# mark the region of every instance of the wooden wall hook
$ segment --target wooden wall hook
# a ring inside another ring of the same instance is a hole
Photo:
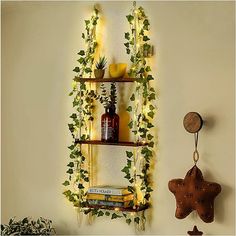
[[[186,129],[187,132],[192,133],[196,133],[201,129],[203,124],[203,120],[201,116],[196,112],[190,112],[186,114],[183,120],[183,124],[185,129]]]

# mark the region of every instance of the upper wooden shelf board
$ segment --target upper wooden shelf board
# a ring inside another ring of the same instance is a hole
[[[121,211],[132,212],[136,212],[143,211],[149,208],[148,204],[145,205],[141,207],[137,206],[135,207],[137,208],[130,208],[132,207],[127,208],[119,207],[106,206],[94,205],[89,205],[85,206],[88,208],[95,209],[101,209],[108,210]]]
[[[94,83],[99,82],[103,83],[104,82],[134,82],[137,80],[134,78],[115,78],[117,79],[113,78],[104,78],[100,79],[92,78],[84,78],[76,77],[75,76],[74,81],[79,82],[90,82]]]
[[[121,142],[123,141],[117,142],[106,142],[98,140],[86,140],[84,141],[76,139],[75,142],[76,143],[84,144],[99,145],[107,145],[124,146],[135,146],[133,147],[141,146],[145,146],[149,144],[145,142]]]

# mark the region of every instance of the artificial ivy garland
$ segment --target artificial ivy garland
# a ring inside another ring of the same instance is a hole
[[[85,184],[89,182],[89,174],[87,161],[83,153],[81,145],[74,142],[69,148],[71,152],[70,155],[70,160],[67,171],[68,175],[68,179],[62,184],[67,187],[67,190],[63,193],[67,198],[75,206],[80,208],[85,206],[86,201],[86,197]],[[89,89],[84,82],[79,83],[73,82],[73,88],[69,96],[73,96],[73,105],[75,112],[69,117],[73,120],[68,126],[74,140],[78,138],[81,140],[89,140],[89,121],[93,120],[92,114],[93,104],[93,99],[91,95],[95,92]],[[92,72],[92,68],[94,64],[94,57],[96,50],[97,46],[96,37],[96,26],[98,22],[99,18],[98,13],[98,9],[94,8],[93,14],[89,20],[85,20],[85,28],[86,32],[82,33],[82,37],[87,45],[86,50],[81,50],[77,53],[80,56],[78,60],[79,66],[75,67],[73,71],[76,72],[78,77],[82,78],[86,76],[91,77]]]
[[[146,42],[150,40],[147,35],[150,25],[142,7],[137,8],[134,4],[131,14],[126,16],[130,26],[131,31],[124,34],[127,41],[124,45],[126,46],[126,52],[131,55],[132,66],[129,72],[129,76],[137,78],[137,82],[135,82],[135,92],[130,96],[131,104],[126,110],[133,113],[133,117],[128,126],[134,134],[135,142],[144,142],[149,145],[140,148],[136,148],[132,151],[126,151],[127,160],[127,164],[121,171],[125,173],[125,177],[131,185],[127,188],[133,193],[135,197],[130,206],[135,208],[137,205],[142,208],[146,206],[150,199],[150,193],[153,191],[150,185],[150,179],[149,172],[151,159],[153,156],[154,137],[151,133],[151,129],[154,127],[152,123],[155,108],[152,103],[155,98],[155,91],[148,81],[154,80],[150,73],[151,69],[147,64],[147,60],[144,56],[144,51],[149,49],[152,46]],[[63,194],[84,214],[90,213],[91,216],[108,216],[114,219],[124,217],[128,225],[133,221],[143,231],[145,220],[144,211],[138,212],[129,212],[109,211],[101,209],[94,209],[86,208],[86,189],[85,183],[90,181],[88,164],[83,152],[81,145],[73,143],[69,148],[71,152],[70,156],[71,160],[68,166],[67,174],[69,174],[68,179],[62,184],[68,188]],[[93,102],[94,99],[101,100],[106,103],[105,94],[97,95],[95,91],[88,88],[84,82],[80,82],[79,86],[75,81],[72,92],[69,95],[74,97],[73,104],[76,112],[71,115],[72,123],[68,124],[70,130],[74,139],[86,140],[90,139],[89,134],[89,122],[93,120],[92,111],[94,107]],[[94,62],[94,55],[97,47],[96,36],[96,26],[99,18],[97,9],[95,7],[94,13],[90,20],[85,20],[86,28],[86,33],[82,33],[82,37],[85,41],[87,45],[86,50],[82,50],[78,53],[80,57],[78,61],[80,65],[74,69],[80,79],[86,76],[91,77],[92,69]],[[105,89],[103,83],[101,89]]]
[[[134,2],[134,7],[131,14],[126,16],[130,26],[130,32],[125,32],[125,38],[127,41],[125,44],[127,54],[130,54],[130,58],[132,65],[128,75],[137,79],[134,92],[130,98],[131,104],[126,110],[134,115],[128,125],[130,129],[134,134],[135,142],[142,142],[148,145],[140,148],[136,148],[132,151],[126,151],[127,159],[127,165],[121,170],[125,173],[125,177],[130,183],[129,189],[135,194],[136,198],[134,201],[133,205],[138,204],[138,206],[142,207],[148,204],[150,200],[150,193],[153,191],[150,185],[150,176],[149,169],[150,171],[151,158],[153,157],[154,137],[152,134],[153,122],[155,107],[153,103],[156,97],[154,88],[151,86],[150,81],[154,79],[150,73],[151,69],[145,57],[145,52],[150,50],[151,46],[148,42],[150,39],[148,36],[150,25],[149,21],[142,7],[136,8],[136,4]],[[143,213],[141,217],[137,216],[134,221],[137,223],[141,222],[145,222],[145,217]]]

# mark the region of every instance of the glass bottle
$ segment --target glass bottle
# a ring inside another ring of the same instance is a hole
[[[119,117],[115,112],[116,109],[114,105],[112,105],[110,106],[105,108],[105,112],[101,117],[101,140],[105,142],[118,142],[119,138]]]

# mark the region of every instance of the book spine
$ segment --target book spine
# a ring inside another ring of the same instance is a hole
[[[96,200],[112,201],[119,202],[124,202],[133,200],[133,194],[125,195],[121,196],[113,195],[95,194],[88,194],[87,197],[87,199]]]
[[[98,200],[88,200],[88,204],[91,205],[107,206],[116,207],[124,207],[124,204],[120,202],[113,202]]]
[[[112,195],[119,195],[119,196],[123,195],[123,190],[116,189],[112,189],[98,188],[89,188],[88,191],[88,193],[93,194],[97,194]]]

